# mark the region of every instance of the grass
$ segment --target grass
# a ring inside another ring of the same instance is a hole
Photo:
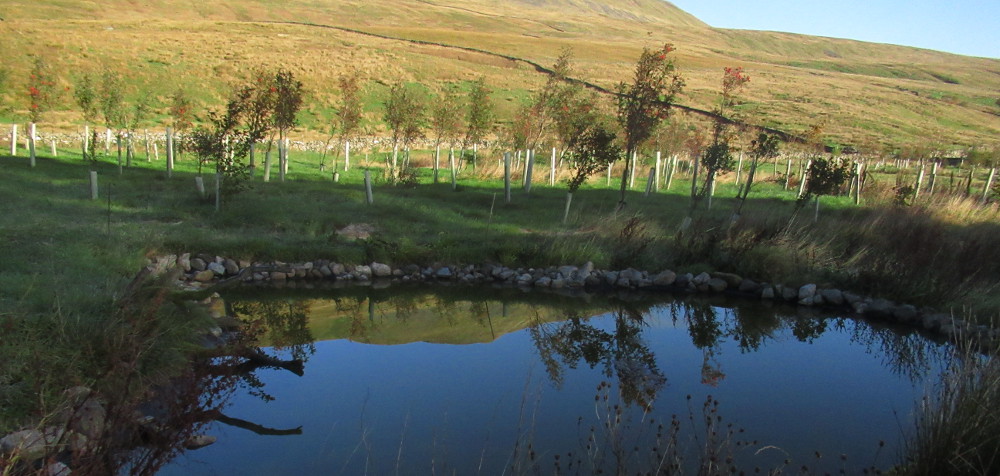
[[[608,88],[629,77],[641,48],[669,41],[678,45],[679,65],[688,85],[680,103],[709,110],[717,99],[721,69],[726,66],[744,66],[755,82],[744,94],[748,102],[761,105],[746,112],[749,123],[781,125],[792,133],[822,122],[831,141],[847,145],[872,144],[895,146],[909,142],[932,142],[947,149],[995,142],[1000,125],[993,99],[999,86],[997,60],[964,57],[918,49],[778,33],[712,29],[672,7],[659,4],[617,5],[621,9],[641,12],[642,21],[588,11],[562,2],[539,8],[520,2],[516,6],[436,3],[437,7],[400,0],[372,5],[355,2],[320,7],[314,2],[287,2],[279,9],[268,3],[224,2],[210,11],[203,8],[180,9],[161,1],[139,7],[123,0],[114,0],[93,8],[49,1],[28,9],[12,8],[0,28],[10,40],[0,47],[9,60],[10,82],[2,101],[16,111],[11,120],[23,120],[26,107],[15,86],[30,70],[31,60],[23,50],[46,56],[60,71],[59,86],[72,86],[80,74],[96,72],[108,65],[128,77],[133,96],[147,92],[160,114],[166,109],[167,96],[180,86],[192,94],[200,108],[220,103],[230,84],[245,77],[251,66],[290,67],[313,94],[308,109],[318,116],[303,119],[310,131],[324,130],[337,95],[337,78],[346,71],[358,71],[364,84],[418,81],[435,89],[440,84],[473,80],[483,75],[500,96],[515,97],[542,84],[544,78],[531,67],[494,56],[438,46],[415,44],[326,28],[274,23],[252,23],[267,18],[331,24],[401,38],[441,42],[526,58],[544,65],[551,64],[562,47],[573,46],[577,53],[576,76]],[[73,130],[80,119],[70,93],[64,94],[44,121],[64,130]],[[813,99],[806,107],[794,101],[772,99],[782,92]],[[946,101],[916,92],[930,89],[947,98],[992,98],[973,101]],[[669,37],[646,34],[668,24]],[[402,17],[413,21],[420,28],[398,21]],[[93,10],[100,10],[100,21],[86,20],[95,16]],[[514,108],[505,108],[500,115],[507,118]]]

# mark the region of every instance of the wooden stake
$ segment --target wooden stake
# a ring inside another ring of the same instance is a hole
[[[96,200],[98,197],[98,176],[97,171],[89,171],[90,192],[90,196],[91,200]]]
[[[36,146],[35,148],[36,124],[31,122],[29,125],[28,146],[30,162],[30,167],[36,167]]]
[[[10,156],[16,156],[17,148],[17,124],[12,124],[10,139]]]
[[[365,169],[364,174],[364,183],[366,195],[366,201],[368,205],[373,205],[373,193],[372,189],[370,171]]]
[[[511,152],[505,152],[503,157],[504,165],[504,194],[505,204],[511,204]]]
[[[167,178],[171,178],[174,164],[173,130],[171,127],[166,127],[166,154],[167,158],[166,162],[167,174]]]

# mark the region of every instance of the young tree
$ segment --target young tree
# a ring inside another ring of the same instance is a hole
[[[193,102],[187,93],[183,88],[178,88],[170,97],[170,103],[168,112],[172,119],[173,129],[178,132],[182,132],[190,128],[193,124],[194,119],[193,108]]]
[[[617,143],[616,133],[609,128],[605,121],[596,120],[582,129],[578,129],[578,134],[571,138],[567,148],[567,157],[574,170],[573,176],[569,180],[563,223],[567,222],[573,195],[576,191],[589,177],[603,169],[620,158],[622,152]]]
[[[452,148],[458,140],[464,126],[461,113],[464,105],[455,87],[451,86],[437,98],[431,109],[430,120],[430,130],[433,135],[435,149],[443,143],[448,143]]]
[[[684,83],[676,68],[674,60],[668,56],[676,49],[670,43],[657,50],[644,49],[637,63],[632,84],[620,83],[617,88],[618,100],[618,121],[624,133],[625,151],[625,165],[620,190],[619,208],[624,207],[631,158],[641,144],[651,136],[659,124],[669,116],[670,108],[677,94],[682,90]]]
[[[508,141],[512,147],[519,149],[535,149],[541,141],[555,132],[554,127],[557,121],[563,117],[569,103],[580,91],[579,86],[568,79],[571,72],[572,49],[563,49],[553,65],[545,85],[533,95],[529,102],[523,105],[517,112],[508,132]]]
[[[277,130],[280,143],[283,145],[288,132],[297,125],[297,113],[302,107],[304,91],[302,82],[297,80],[291,72],[280,68],[275,74],[271,90],[274,94],[274,107],[272,115],[273,127]],[[284,172],[287,168],[287,150],[281,149],[282,153],[278,156],[283,178]]]
[[[55,74],[52,67],[41,57],[36,57],[30,74],[27,88],[29,105],[28,111],[29,115],[29,121],[35,123],[40,122],[44,113],[51,110],[58,96],[58,92]]]
[[[337,119],[339,123],[339,130],[341,147],[345,149],[344,171],[349,168],[349,158],[346,154],[349,142],[357,136],[361,128],[361,122],[363,115],[363,107],[359,74],[355,71],[349,74],[341,76],[338,81],[341,93],[340,107],[337,111]],[[334,126],[334,130],[338,127]]]
[[[468,96],[466,119],[467,127],[463,144],[463,148],[469,148],[482,143],[493,128],[495,120],[495,108],[489,96],[492,92],[485,83],[485,78],[481,77],[472,83]]]
[[[98,91],[90,74],[83,74],[79,79],[74,91],[74,97],[81,110],[86,126],[92,124],[98,120],[99,116],[99,104]],[[84,137],[85,146],[83,152],[85,160],[96,161],[96,131],[93,131],[93,137]]]
[[[423,95],[401,83],[397,83],[390,88],[389,94],[384,104],[383,119],[390,128],[392,145],[392,155],[388,179],[392,182],[398,181],[400,174],[398,163],[398,152],[401,147],[405,148],[413,141],[421,137],[425,119],[426,100]]]
[[[799,197],[796,204],[796,213],[811,199],[815,199],[815,210],[814,221],[818,221],[819,205],[819,196],[835,194],[852,175],[852,163],[841,159],[816,157],[812,159],[807,174],[807,181],[803,194]]]
[[[779,152],[779,138],[761,131],[756,139],[752,141],[750,153],[751,162],[746,182],[737,193],[738,203],[734,214],[738,217],[742,213],[742,209],[752,186],[756,171],[761,160],[766,160],[777,156]]]
[[[700,159],[704,172],[704,184],[699,190],[693,185],[692,192],[692,202],[691,209],[694,210],[701,199],[711,194],[716,178],[719,173],[732,170],[734,165],[730,143],[732,138],[729,132],[730,116],[733,108],[736,104],[739,93],[750,79],[741,67],[736,68],[726,67],[723,75],[720,101],[714,110],[715,118],[713,125],[711,144],[706,148]]]

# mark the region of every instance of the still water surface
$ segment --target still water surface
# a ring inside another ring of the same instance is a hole
[[[304,360],[300,375],[286,367],[253,367],[228,391],[220,416],[200,431],[218,437],[216,444],[181,454],[158,473],[166,475],[450,474],[591,473],[598,469],[650,471],[674,467],[693,473],[708,460],[752,473],[755,468],[859,473],[864,467],[888,468],[897,460],[904,432],[910,430],[915,403],[937,376],[948,349],[914,333],[900,332],[863,321],[744,301],[638,296],[573,298],[512,290],[476,291],[466,288],[351,289],[293,294],[249,290],[224,297],[227,310],[260,331],[257,344],[264,353],[281,360]]]

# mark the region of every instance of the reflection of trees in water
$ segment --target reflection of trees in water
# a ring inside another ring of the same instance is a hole
[[[634,404],[648,408],[666,382],[666,378],[658,368],[654,354],[642,340],[642,331],[645,324],[642,312],[624,306],[614,312],[614,329],[610,332],[592,325],[578,315],[571,315],[566,321],[546,324],[539,323],[528,329],[552,382],[558,386],[562,384],[564,368],[575,369],[582,360],[593,369],[600,365],[606,377],[617,377],[623,401],[627,404]]]
[[[950,347],[934,342],[917,332],[902,333],[897,330],[868,322],[849,319],[839,319],[833,324],[837,329],[849,330],[851,341],[865,346],[865,352],[869,354],[879,354],[882,358],[882,363],[895,374],[906,377],[912,381],[923,379],[931,369],[933,363],[945,361]]]

